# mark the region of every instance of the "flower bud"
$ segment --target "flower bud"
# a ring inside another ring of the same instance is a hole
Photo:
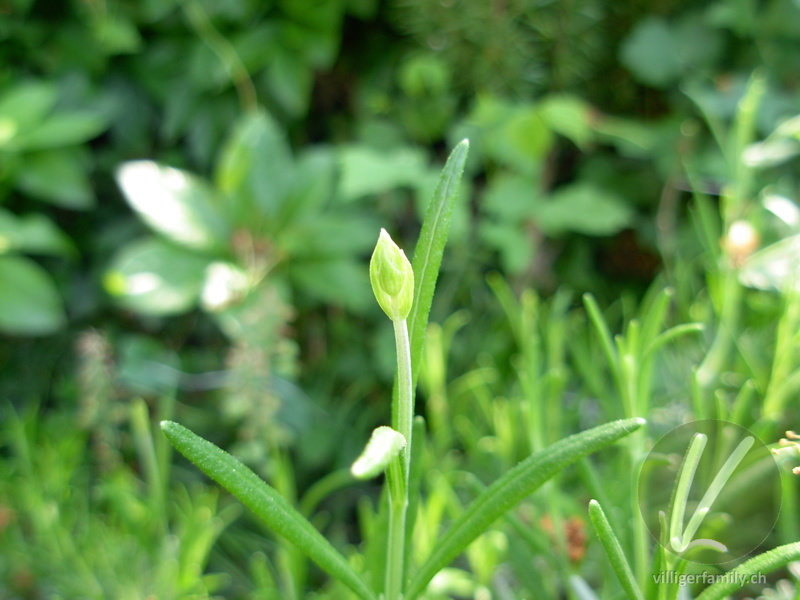
[[[374,430],[372,435],[363,452],[351,467],[351,474],[358,479],[368,479],[378,476],[386,470],[391,462],[401,451],[406,445],[406,441],[403,435],[387,426],[380,426]]]
[[[379,304],[390,319],[397,321],[406,319],[412,307],[414,290],[414,274],[410,263],[404,253],[393,241],[386,230],[382,229],[370,262],[370,278],[373,291]]]

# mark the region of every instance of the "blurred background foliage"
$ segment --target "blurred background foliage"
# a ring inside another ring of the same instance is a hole
[[[275,597],[302,581],[298,558],[287,548],[271,546],[239,520],[213,541],[236,516],[232,506],[171,459],[150,423],[178,412],[182,421],[238,454],[291,498],[306,490],[323,473],[349,464],[372,425],[386,417],[393,342],[367,287],[366,262],[381,225],[411,249],[443,160],[454,143],[469,136],[472,148],[434,307],[431,358],[422,382],[437,448],[443,452],[455,440],[477,470],[502,468],[526,450],[520,432],[489,438],[463,407],[451,416],[443,403],[449,372],[463,375],[449,392],[502,428],[516,419],[510,400],[519,390],[517,354],[525,351],[526,304],[533,301],[571,332],[544,328],[545,363],[564,379],[550,382],[575,410],[581,393],[602,398],[603,377],[587,358],[596,348],[574,297],[591,291],[620,325],[652,284],[674,286],[676,322],[714,320],[722,234],[735,219],[746,219],[769,248],[749,265],[742,281],[758,289],[791,288],[779,267],[797,254],[798,206],[799,109],[800,5],[794,0],[625,1],[467,0],[5,0],[0,3],[0,344],[2,412],[0,522],[0,593],[11,598],[70,597]],[[747,300],[751,313],[741,315],[751,348],[746,373],[768,378],[773,322],[782,312],[780,297],[758,292]],[[505,552],[505,538],[486,536],[470,560],[477,577],[455,590],[486,583]],[[761,87],[749,142],[730,128],[753,79]],[[355,538],[346,501],[326,507],[343,544]],[[706,341],[687,343],[680,365],[699,360]],[[429,485],[454,502],[452,489],[434,473]],[[730,211],[719,200],[732,185],[742,193]],[[574,332],[586,348],[566,351],[563,336]],[[667,380],[671,362],[660,375],[666,399],[676,395]],[[584,423],[578,412],[565,409],[569,424]]]

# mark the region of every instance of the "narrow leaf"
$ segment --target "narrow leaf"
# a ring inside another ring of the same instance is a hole
[[[375,600],[374,595],[363,580],[353,569],[344,557],[283,497],[236,458],[173,421],[162,421],[161,427],[173,446],[210,477],[230,492],[257,515],[268,527],[294,544],[325,571],[346,585],[364,600]]]
[[[419,363],[435,287],[450,226],[450,220],[469,148],[469,142],[465,139],[456,146],[447,161],[434,192],[434,196],[428,208],[415,251],[412,265],[415,277],[414,305],[408,320],[411,344],[412,372],[414,383],[416,383]]]
[[[421,593],[436,574],[450,563],[497,519],[535,490],[556,473],[583,457],[606,446],[638,429],[646,422],[642,419],[635,418],[611,422],[566,438],[530,456],[493,483],[452,524],[429,557],[417,572],[410,585],[406,600],[413,600]]]
[[[614,533],[602,508],[596,500],[591,500],[589,504],[589,515],[595,530],[608,556],[612,567],[628,597],[632,600],[644,600],[629,564],[624,554],[618,539]]]
[[[728,596],[733,592],[742,588],[753,581],[757,581],[759,577],[778,569],[794,561],[800,560],[800,542],[784,545],[761,554],[747,561],[729,572],[715,583],[706,588],[697,598],[697,600],[720,600]]]

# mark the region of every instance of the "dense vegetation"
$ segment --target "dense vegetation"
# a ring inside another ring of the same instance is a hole
[[[563,471],[508,512],[432,580],[427,598],[675,598],[677,586],[659,586],[651,576],[665,569],[658,512],[646,503],[650,472],[671,461],[669,491],[688,443],[667,449],[659,439],[680,424],[714,420],[745,428],[760,439],[723,495],[737,506],[716,504],[694,538],[732,539],[721,572],[779,546],[766,580],[737,594],[797,597],[799,522],[797,514],[800,455],[787,438],[774,472],[769,452],[798,423],[800,299],[797,294],[800,163],[800,6],[793,0],[634,3],[452,0],[159,0],[98,2],[10,0],[0,4],[0,505],[0,594],[4,598],[350,598],[350,593],[171,450],[157,423],[174,419],[234,454],[298,508],[361,573],[376,572],[385,520],[379,485],[354,480],[348,472],[375,426],[390,422],[396,345],[370,287],[368,263],[382,227],[411,257],[446,159],[464,137],[470,142],[428,324],[420,343],[416,410],[427,423],[414,445],[421,473],[407,568],[412,575],[435,549],[438,537],[489,484],[531,454],[607,421],[644,417],[647,427]],[[731,448],[699,474],[711,482]],[[720,563],[711,546],[698,549],[705,563]],[[607,543],[618,538],[625,569]],[[694,597],[710,582],[689,586]],[[702,569],[700,561],[671,569]]]

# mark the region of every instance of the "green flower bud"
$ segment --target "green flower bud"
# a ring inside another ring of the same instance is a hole
[[[370,278],[373,291],[379,304],[390,319],[397,321],[406,319],[412,307],[414,290],[414,274],[410,263],[404,253],[393,241],[386,230],[382,229],[370,262]]]

